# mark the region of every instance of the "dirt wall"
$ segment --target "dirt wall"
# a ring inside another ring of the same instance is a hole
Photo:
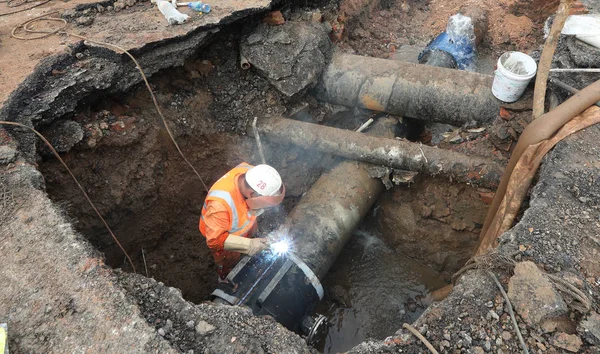
[[[461,268],[471,256],[476,246],[480,230],[486,215],[487,206],[481,199],[475,188],[467,185],[453,184],[441,179],[417,177],[416,182],[408,186],[398,186],[384,194],[377,204],[376,210],[379,230],[386,243],[400,253],[405,254],[423,263],[431,266],[434,270],[449,275]]]

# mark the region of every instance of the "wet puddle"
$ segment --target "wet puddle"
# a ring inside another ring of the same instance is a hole
[[[417,319],[420,315],[431,303],[430,292],[445,285],[444,281],[431,269],[387,247],[373,227],[364,224],[355,233],[323,281],[328,295],[316,311],[328,317],[330,324],[326,334],[322,336],[316,348],[325,353],[334,353],[343,352],[368,339],[383,339],[395,333],[406,322],[410,323]]]

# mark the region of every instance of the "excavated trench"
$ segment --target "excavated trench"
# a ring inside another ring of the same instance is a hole
[[[203,185],[179,156],[163,127],[145,88],[140,86],[124,94],[105,97],[92,104],[81,103],[75,113],[41,129],[54,145],[64,146],[62,156],[83,185],[133,260],[138,272],[182,290],[183,297],[195,303],[207,300],[216,285],[216,273],[211,254],[198,230],[198,220],[206,193]],[[450,275],[461,267],[474,250],[487,207],[474,187],[418,175],[413,184],[397,186],[383,194],[346,247],[323,282],[327,295],[316,312],[327,314],[330,320],[328,332],[316,346],[324,352],[344,351],[369,338],[382,339],[394,333],[405,322],[413,322],[431,303],[431,292],[447,284]],[[266,114],[290,114],[306,103],[309,107],[302,119],[345,128],[356,128],[366,116],[350,112],[334,115],[330,107],[319,104],[307,95],[288,102],[263,79],[237,67],[236,35],[226,33],[201,55],[189,59],[184,66],[162,71],[150,78],[158,99],[183,151],[208,186],[241,160],[257,164],[259,159],[253,138],[244,135],[251,117]],[[106,263],[112,267],[132,271],[124,256],[64,169],[42,146],[38,148],[42,158],[39,167],[45,178],[47,191],[53,201],[63,207],[75,226],[106,258]],[[265,142],[267,160],[280,171],[287,187],[287,196],[281,208],[267,212],[259,222],[260,232],[273,230],[322,173],[339,160],[334,157],[288,145]],[[418,126],[404,124],[403,136],[418,136]],[[84,138],[74,144],[69,143],[82,133]]]

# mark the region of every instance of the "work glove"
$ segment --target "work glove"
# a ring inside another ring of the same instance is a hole
[[[238,252],[253,256],[260,252],[269,248],[268,241],[264,238],[254,238],[252,239],[230,234],[227,238],[224,243],[224,249],[228,251]]]
[[[250,240],[251,245],[250,249],[247,254],[251,256],[261,252],[261,251],[269,249],[269,245],[266,238],[254,238]]]

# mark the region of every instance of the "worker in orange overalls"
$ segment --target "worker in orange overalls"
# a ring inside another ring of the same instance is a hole
[[[272,167],[268,165],[261,165],[253,166],[246,163],[241,163],[218,180],[210,189],[204,204],[199,224],[200,231],[206,239],[208,247],[212,250],[220,280],[224,281],[226,276],[239,261],[242,253],[252,256],[268,248],[267,240],[263,238],[253,238],[257,228],[256,218],[264,209],[280,204],[285,195],[285,188],[278,172]]]

